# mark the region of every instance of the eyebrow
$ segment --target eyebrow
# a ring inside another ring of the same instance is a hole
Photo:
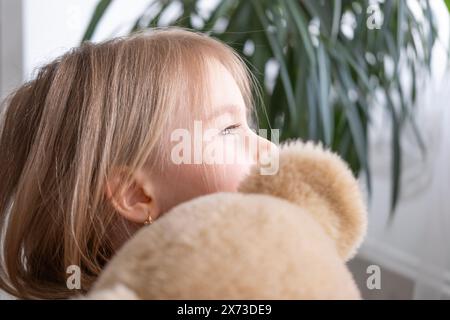
[[[224,104],[226,105],[222,105],[217,108],[206,117],[207,121],[209,121],[219,116],[220,115],[227,113],[234,113],[238,114],[240,112],[240,108],[238,105],[234,104]]]

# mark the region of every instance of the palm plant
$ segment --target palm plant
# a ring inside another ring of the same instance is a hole
[[[207,12],[202,9],[202,0],[149,0],[148,7],[135,22],[129,32],[168,24],[185,27],[208,33],[230,45],[241,54],[263,86],[261,91],[264,108],[258,106],[259,126],[263,128],[279,128],[281,133],[281,140],[296,137],[319,141],[336,151],[345,159],[356,174],[364,172],[370,192],[370,169],[368,159],[368,130],[372,111],[378,92],[383,98],[382,106],[390,116],[392,155],[392,213],[398,201],[401,172],[401,134],[405,124],[412,125],[419,145],[424,151],[425,147],[415,123],[414,108],[419,74],[429,70],[432,48],[436,38],[436,31],[433,13],[428,0],[416,0],[415,12],[404,0],[218,0],[213,8]],[[91,39],[100,20],[112,1],[100,0],[82,41]],[[400,80],[400,61],[404,62],[402,72],[407,72],[412,80],[411,90],[405,90]],[[162,15],[176,5],[180,14],[171,21],[163,22]]]

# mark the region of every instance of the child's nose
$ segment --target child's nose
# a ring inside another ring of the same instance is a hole
[[[267,139],[260,136],[255,133],[253,133],[253,137],[255,140],[256,148],[253,148],[253,162],[257,164],[260,163],[260,158],[265,157],[269,156],[272,152],[276,152],[278,148],[276,145]]]
[[[258,136],[259,140],[258,147],[259,145],[258,150],[257,160],[259,164],[261,157],[266,156],[270,156],[271,154],[272,153],[277,151],[278,149],[277,145],[276,145],[268,139]]]

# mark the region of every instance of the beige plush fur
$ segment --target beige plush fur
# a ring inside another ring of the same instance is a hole
[[[344,163],[335,155],[317,146],[295,142],[282,147],[280,157],[280,170],[275,176],[261,176],[256,169],[242,184],[239,193],[220,193],[204,196],[179,205],[154,223],[138,232],[116,255],[99,278],[89,296],[93,299],[129,298],[134,296],[144,299],[357,299],[361,296],[344,261],[353,255],[364,234],[366,225],[366,212],[357,183]]]
[[[338,155],[324,149],[320,146],[310,142],[302,143],[297,141],[285,144],[280,151],[279,169],[277,175],[261,176],[256,167],[248,179],[244,180],[240,187],[240,192],[251,193],[261,193],[276,196],[290,201],[307,210],[335,241],[339,253],[344,260],[350,259],[355,253],[365,234],[366,226],[366,210],[359,187],[347,165],[340,159]]]

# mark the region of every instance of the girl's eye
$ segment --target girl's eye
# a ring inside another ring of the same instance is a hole
[[[221,131],[221,135],[228,135],[233,133],[235,129],[239,128],[240,126],[240,124],[235,124],[233,125],[232,125],[226,128]]]

